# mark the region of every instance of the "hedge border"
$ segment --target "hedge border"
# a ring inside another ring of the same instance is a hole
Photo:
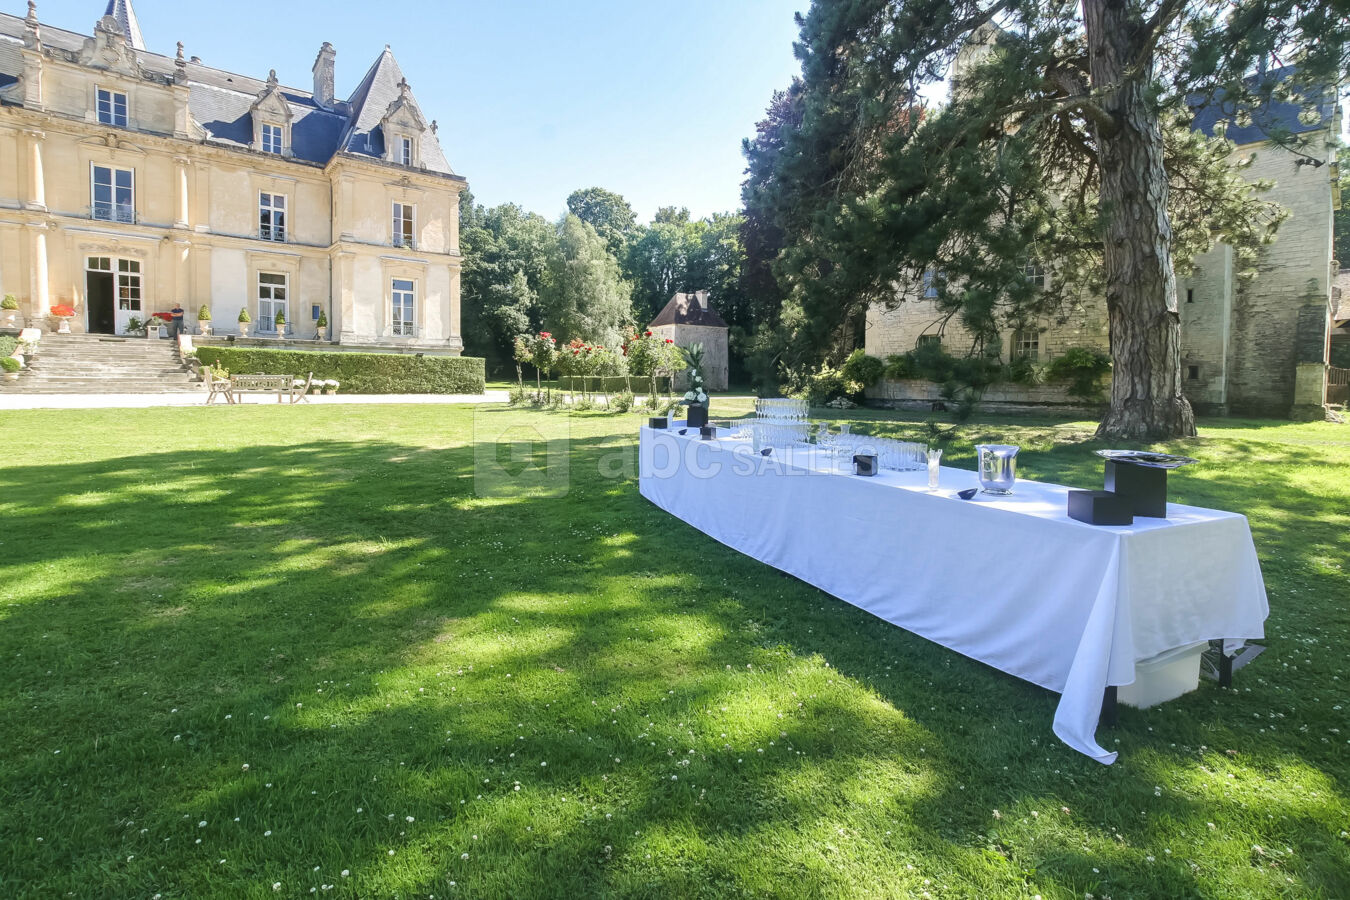
[[[202,346],[197,348],[197,357],[202,363],[224,368],[233,374],[283,374],[304,379],[311,371],[316,379],[331,379],[341,382],[341,392],[359,394],[482,394],[485,390],[484,359],[474,357],[426,356],[399,354],[332,352]]]

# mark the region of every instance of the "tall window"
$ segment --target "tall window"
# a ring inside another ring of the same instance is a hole
[[[94,165],[92,169],[91,208],[93,218],[109,221],[126,222],[135,222],[134,203],[134,171]]]
[[[939,278],[937,272],[933,269],[926,269],[923,273],[923,297],[927,299],[937,298],[939,293],[938,288]]]
[[[411,138],[407,137],[400,137],[398,140],[398,160],[401,165],[410,166],[413,164],[413,142]]]
[[[118,308],[122,310],[138,312],[142,309],[142,294],[141,265],[138,260],[124,259],[118,259],[117,288]]]
[[[1047,286],[1047,272],[1043,265],[1037,261],[1029,259],[1023,262],[1022,269],[1023,276],[1034,288],[1044,290]]]
[[[415,205],[394,202],[393,207],[393,246],[413,248],[415,244],[414,236],[415,228]]]
[[[266,153],[281,155],[283,151],[283,126],[267,123],[261,125],[262,151]]]
[[[96,102],[97,120],[101,124],[123,127],[128,126],[128,99],[126,94],[102,88],[98,88],[96,92]]]
[[[393,279],[392,284],[392,331],[393,335],[414,336],[415,294],[415,285],[411,280]]]
[[[287,312],[288,280],[285,274],[264,272],[259,274],[258,293],[258,331],[274,333],[278,330],[274,319],[279,311],[289,320]]]
[[[261,192],[259,204],[259,217],[260,227],[259,234],[262,240],[286,241],[286,207],[287,199],[286,195]]]
[[[1039,332],[1033,329],[1024,329],[1016,332],[1013,339],[1013,350],[1015,357],[1028,359],[1034,361],[1039,359]]]

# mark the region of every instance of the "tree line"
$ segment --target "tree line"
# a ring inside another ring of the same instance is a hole
[[[728,322],[733,347],[745,346],[755,325],[741,282],[745,256],[740,234],[743,218],[737,213],[721,213],[695,220],[686,208],[663,207],[649,224],[639,224],[635,211],[620,194],[598,187],[574,191],[567,199],[567,212],[555,222],[510,203],[488,208],[476,203],[470,192],[461,194],[462,328],[467,353],[484,357],[490,372],[499,376],[514,372],[517,337],[548,332],[564,341],[611,348],[623,347],[627,334],[641,333],[675,293],[709,290],[721,315]]]

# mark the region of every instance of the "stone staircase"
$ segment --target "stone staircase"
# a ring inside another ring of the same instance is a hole
[[[46,333],[39,342],[39,356],[16,382],[0,381],[0,393],[87,394],[139,394],[202,391],[203,386],[178,359],[174,341],[139,338],[122,338],[104,335],[65,335]]]

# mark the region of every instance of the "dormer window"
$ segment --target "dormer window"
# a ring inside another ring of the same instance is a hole
[[[102,88],[98,88],[96,94],[96,105],[97,119],[100,124],[109,125],[117,127],[128,127],[128,96],[124,93]]]
[[[283,141],[284,131],[281,125],[270,123],[263,123],[261,127],[261,148],[264,153],[279,155],[283,154]]]
[[[410,137],[402,136],[398,138],[398,161],[400,165],[411,167],[413,165],[414,153],[414,148],[413,141]]]

